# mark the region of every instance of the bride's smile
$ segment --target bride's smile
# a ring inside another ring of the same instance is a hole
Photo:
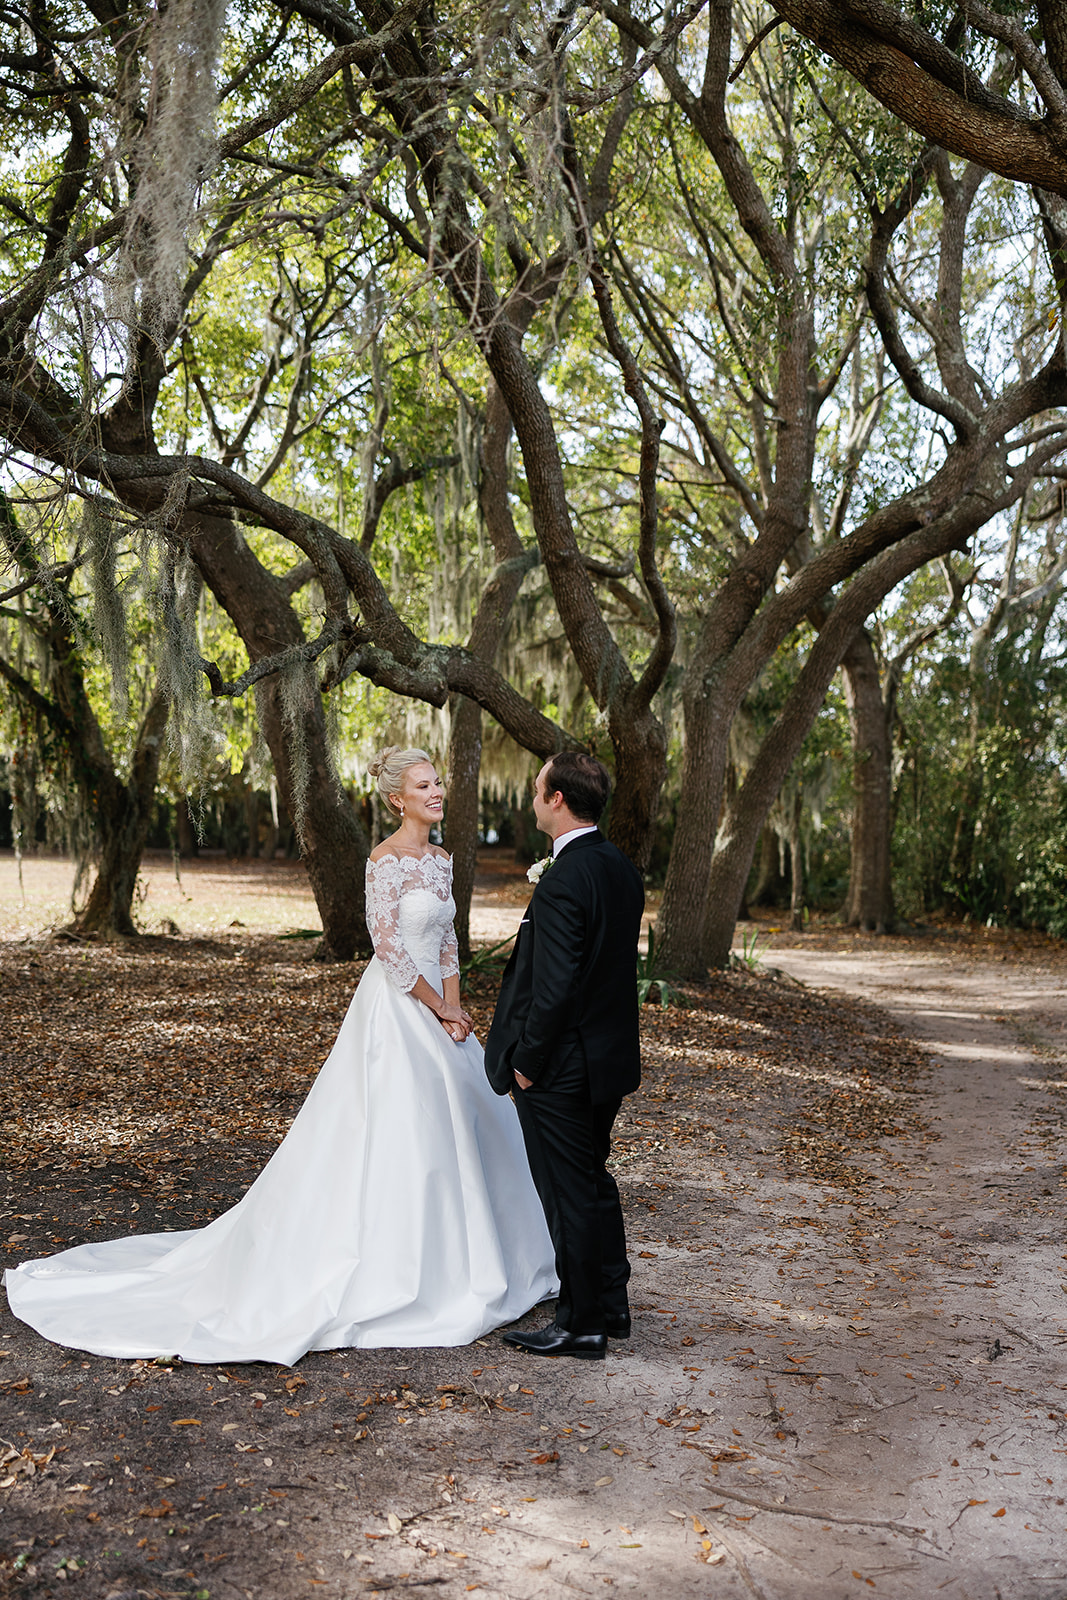
[[[401,791],[394,798],[402,821],[417,829],[421,826],[427,830],[441,821],[443,810],[444,787],[431,763],[422,762],[414,765],[405,772]]]

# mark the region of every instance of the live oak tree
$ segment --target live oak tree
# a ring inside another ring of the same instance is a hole
[[[253,666],[233,684],[211,670],[216,693],[257,688],[260,718],[288,808],[300,818],[305,856],[324,919],[326,951],[347,956],[361,939],[363,839],[332,775],[320,697],[309,674],[313,661],[344,639],[334,681],[351,669],[439,704],[458,689],[479,697],[537,753],[546,756],[567,738],[468,651],[421,642],[402,621],[370,563],[367,538],[353,542],[264,486],[330,407],[306,411],[317,340],[343,318],[360,286],[347,260],[332,274],[328,255],[314,293],[290,280],[273,320],[285,322],[290,349],[276,340],[244,406],[205,393],[195,345],[199,295],[231,254],[246,266],[273,214],[294,166],[262,151],[222,194],[197,254],[185,261],[180,209],[192,196],[160,178],[188,157],[172,140],[212,112],[214,37],[196,8],[174,5],[162,22],[135,9],[74,7],[59,36],[43,11],[4,61],[22,97],[15,113],[29,129],[36,154],[28,184],[13,183],[3,202],[17,222],[5,246],[9,291],[3,309],[3,409],[11,450],[57,475],[38,484],[39,495],[82,492],[95,481],[203,575],[241,632]],[[350,58],[332,53],[325,71],[313,69],[279,103],[239,124],[222,148],[234,159],[341,74]],[[210,423],[211,457],[189,456],[187,426],[172,427],[168,456],[156,441],[176,368],[202,401]],[[283,44],[288,25],[261,12],[229,85],[235,100],[263,104],[262,85],[248,95],[250,77]],[[279,574],[263,564],[242,532],[241,523],[291,537],[303,559]],[[311,575],[321,583],[326,617],[318,638],[309,643],[291,601]],[[392,462],[368,487],[365,537],[390,490],[419,475]],[[163,27],[155,78],[141,85],[151,29]],[[312,122],[295,132],[302,151],[322,156],[321,130]],[[117,273],[106,263],[109,245],[125,235],[127,257]],[[284,386],[283,423],[264,452],[262,434],[278,420],[277,393]],[[62,161],[49,160],[50,147],[65,124],[69,141]],[[256,469],[250,477],[240,470],[258,444]],[[373,60],[377,49],[356,48],[350,59]],[[354,585],[363,623],[348,614]],[[155,116],[156,143],[139,130]],[[337,195],[351,186],[335,174]],[[81,392],[69,381],[81,367]]]
[[[122,750],[121,725],[131,710],[124,661],[115,698],[120,701],[120,735],[110,740],[94,705],[88,682],[89,635],[107,631],[109,596],[98,589],[97,617],[73,590],[88,563],[107,581],[112,529],[89,525],[75,544],[71,559],[53,568],[43,568],[7,494],[0,496],[0,537],[17,581],[0,592],[0,678],[26,721],[34,727],[65,805],[66,839],[77,858],[79,886],[87,868],[95,869],[93,881],[69,928],[74,934],[134,935],[132,904],[142,856],[152,818],[163,743],[170,706],[166,683],[150,673],[139,705],[134,705],[128,750]]]
[[[1014,519],[1007,541],[983,539],[954,566],[955,606],[949,605],[946,583],[921,574],[877,625],[881,655],[890,668],[913,634],[942,625],[934,647],[915,652],[898,672],[886,671],[886,695],[895,705],[897,885],[908,916],[917,917],[943,907],[995,925],[1038,926],[1062,937],[1065,925],[1067,874],[1062,734],[1065,681],[1063,666],[1063,491],[1057,486]]]
[[[693,178],[687,184],[691,251],[715,286],[721,329],[695,360],[688,316],[659,286],[647,292],[633,272],[628,300],[654,346],[656,363],[696,444],[702,471],[737,501],[741,519],[690,650],[684,686],[686,733],[681,802],[660,922],[660,948],[678,969],[693,973],[723,962],[764,819],[840,664],[854,651],[864,619],[905,576],[967,540],[994,515],[1023,498],[1064,447],[1065,363],[1058,325],[1020,305],[1017,352],[988,347],[977,308],[983,295],[1007,309],[1013,297],[991,278],[981,246],[985,207],[993,205],[1022,253],[1045,239],[1050,251],[1041,282],[1045,307],[1058,305],[1059,209],[992,186],[983,168],[956,168],[942,150],[916,142],[893,172],[894,135],[791,51],[789,41],[760,29],[761,14],[712,2],[688,52],[658,68],[672,101],[715,166],[730,210],[710,213]],[[804,618],[819,630],[781,714],[736,792],[723,796],[729,727],[749,685]],[[820,428],[831,405],[846,412],[858,447],[883,382],[904,396],[912,448],[926,440],[923,456],[882,464],[864,487],[859,448],[834,487],[822,467]],[[851,331],[833,323],[844,261],[852,256],[857,317]],[[834,231],[835,206],[867,228],[845,251]],[[867,372],[856,405],[836,395],[849,364]],[[708,368],[735,395],[734,409],[706,404]],[[641,44],[648,33],[633,14],[613,6],[607,14]],[[755,82],[747,98],[729,86],[740,73]],[[828,514],[815,515],[821,491]]]
[[[103,3],[66,7],[62,28],[38,11],[3,55],[12,93],[11,144],[29,129],[30,177],[10,183],[3,204],[18,223],[8,238],[0,356],[0,406],[10,449],[53,477],[40,491],[111,495],[197,569],[233,619],[249,653],[249,669],[230,680],[211,667],[214,693],[255,692],[286,805],[300,819],[305,857],[324,918],[326,951],[348,955],[360,937],[362,839],[333,781],[312,665],[323,656],[330,685],[356,671],[397,692],[441,705],[457,694],[488,709],[515,738],[543,758],[568,737],[513,689],[481,652],[418,638],[385,588],[366,541],[347,537],[308,506],[306,492],[272,493],[279,464],[314,436],[331,404],[308,407],[317,343],[345,328],[344,307],[367,294],[374,223],[387,257],[403,252],[414,266],[405,293],[423,297],[440,346],[466,334],[519,437],[534,528],[562,622],[591,694],[603,711],[616,762],[615,837],[638,860],[645,858],[663,772],[665,736],[650,706],[673,652],[673,611],[656,566],[656,421],[617,325],[591,240],[627,108],[609,110],[588,178],[578,168],[560,91],[565,28],[534,29],[521,68],[544,115],[536,125],[536,149],[523,158],[521,116],[510,133],[470,97],[471,82],[507,44],[507,29],[460,16],[446,24],[412,3],[392,17],[331,6],[246,6],[223,38],[221,8],[175,3],[163,14]],[[605,331],[646,433],[637,561],[659,625],[652,649],[634,671],[606,623],[570,521],[550,409],[522,346],[527,325],[577,274],[589,274]],[[201,303],[229,263],[231,289],[259,258],[310,238],[335,265],[318,298],[303,285],[280,307],[290,344],[287,362],[274,349],[241,406],[206,394],[195,345]],[[544,166],[552,205],[532,220],[525,190],[516,209],[497,169]],[[296,547],[288,571],[271,571],[245,534],[259,528]],[[180,379],[208,418],[195,432],[164,420]],[[292,602],[311,572],[321,594],[320,628],[309,639]],[[372,503],[405,478],[390,463],[365,489]],[[203,137],[211,121],[215,60],[221,59],[218,146]],[[492,576],[484,617],[501,610],[511,571]],[[199,184],[214,165],[204,210],[194,215]],[[492,655],[488,621],[473,642]]]
[[[864,680],[863,622],[898,582],[1028,495],[1063,445],[1064,359],[1055,328],[1063,218],[1050,190],[1033,210],[931,143],[901,143],[763,11],[697,0],[676,14],[565,6],[545,17],[316,0],[238,5],[223,31],[221,7],[173,0],[164,14],[100,1],[65,6],[62,29],[36,11],[4,53],[12,113],[3,137],[28,155],[0,196],[9,216],[0,322],[0,418],[24,495],[91,496],[119,507],[186,572],[193,567],[234,620],[249,664],[207,662],[173,606],[159,616],[182,668],[176,723],[190,714],[192,674],[206,672],[216,696],[255,691],[260,719],[323,915],[326,954],[349,955],[361,939],[363,837],[332,770],[321,692],[354,675],[453,713],[451,835],[461,890],[470,884],[483,711],[540,759],[573,738],[500,670],[511,616],[529,574],[539,569],[616,769],[612,834],[640,865],[647,863],[667,757],[664,699],[683,605],[685,750],[661,941],[684,972],[723,960],[761,825],[838,666]],[[430,636],[418,578],[396,577],[395,509],[411,485],[454,470],[454,455],[467,456],[490,562],[464,635]],[[551,352],[577,328],[596,331],[606,422],[622,438],[612,538],[590,537],[575,479],[581,456],[553,383]],[[1007,237],[1046,239],[1037,318],[1020,300],[992,352],[971,349],[970,300],[994,307],[997,290],[970,267],[984,235],[1003,225]],[[723,798],[729,726],[746,693],[802,624],[818,630],[785,707],[736,794]],[[642,233],[636,178],[698,266],[700,305]],[[886,388],[910,445],[904,460],[861,471],[881,433]],[[217,97],[218,141],[204,139]],[[657,138],[665,159],[641,164]]]

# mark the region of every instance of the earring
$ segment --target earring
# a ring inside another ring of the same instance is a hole
[[[405,815],[405,809],[402,803],[399,809],[399,813],[402,820]]]

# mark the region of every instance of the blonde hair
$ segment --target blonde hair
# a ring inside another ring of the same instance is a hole
[[[402,814],[390,797],[400,792],[404,777],[407,771],[416,764],[424,763],[434,766],[433,760],[428,753],[420,749],[389,746],[377,754],[368,765],[369,774],[376,780],[377,794],[392,816],[399,818]]]

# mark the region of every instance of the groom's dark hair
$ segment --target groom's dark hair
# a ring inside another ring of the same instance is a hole
[[[594,824],[598,822],[606,804],[610,790],[610,776],[605,766],[593,756],[584,752],[564,751],[552,757],[545,772],[544,787],[546,797],[559,792],[572,815],[580,821]]]

